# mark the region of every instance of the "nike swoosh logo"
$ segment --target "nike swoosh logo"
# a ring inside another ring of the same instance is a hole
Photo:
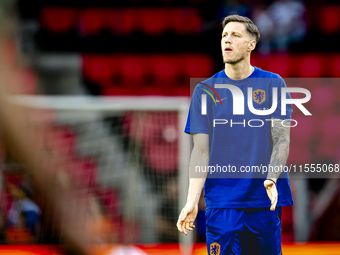
[[[222,101],[228,97],[226,97],[222,99],[221,100]],[[220,102],[220,100],[218,100],[217,98],[216,102]]]

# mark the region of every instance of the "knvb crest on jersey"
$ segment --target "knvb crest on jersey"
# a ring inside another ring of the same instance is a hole
[[[215,242],[211,244],[210,247],[210,254],[208,255],[220,255],[220,245],[217,243]]]
[[[255,89],[257,90],[253,91],[253,101],[259,104],[262,104],[266,99],[266,94],[264,90],[260,89]]]

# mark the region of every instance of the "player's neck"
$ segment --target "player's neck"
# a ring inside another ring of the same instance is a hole
[[[230,64],[226,63],[225,66],[225,72],[227,76],[231,79],[236,80],[241,80],[246,78],[250,76],[254,70],[255,70],[253,66],[250,65],[250,61],[242,61],[235,64]]]

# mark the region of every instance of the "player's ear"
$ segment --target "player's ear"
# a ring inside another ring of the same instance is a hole
[[[248,51],[250,51],[250,52],[254,50],[256,46],[256,40],[251,40],[249,43],[248,47]]]

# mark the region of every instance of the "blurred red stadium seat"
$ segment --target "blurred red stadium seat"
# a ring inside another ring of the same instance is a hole
[[[320,55],[314,54],[310,54],[312,55],[307,54],[299,57],[301,58],[297,61],[300,63],[300,77],[312,78],[313,77],[322,77],[324,74],[324,70],[323,57]]]
[[[146,86],[142,88],[135,92],[139,95],[146,96],[161,96],[170,95],[169,93],[169,89],[165,88],[160,84],[154,84],[150,86]]]
[[[336,78],[340,78],[340,56],[338,55],[333,58],[332,65],[331,70],[332,68],[332,77]]]
[[[122,81],[123,85],[127,88],[136,88],[145,86],[145,79],[144,79],[147,72],[147,68],[145,64],[144,57],[137,55],[130,55],[128,56],[124,56],[121,61],[122,75]]]
[[[179,74],[179,71],[176,58],[170,55],[157,55],[149,60],[151,60],[150,66],[152,66],[152,72],[154,76],[154,85],[158,87],[164,88],[168,88],[174,86],[176,86],[176,79]]]
[[[141,29],[141,14],[140,10],[134,9],[128,8],[130,9],[111,9],[105,10],[105,14],[106,26],[110,29],[113,34],[126,35],[135,32],[140,29]]]
[[[193,9],[189,9],[181,8],[182,9],[178,9],[174,10],[173,14],[173,18],[174,26],[175,33],[182,34],[196,34],[200,32],[201,31],[203,22],[197,10]]]
[[[114,61],[109,57],[97,55],[86,55],[84,56],[83,57],[83,72],[84,78],[103,87],[111,86],[112,84],[112,75],[118,70],[113,66]]]
[[[142,30],[145,34],[154,35],[160,35],[164,33],[168,28],[169,23],[168,14],[166,10],[158,9],[145,9],[141,14],[141,18]]]
[[[290,77],[290,65],[291,67],[290,61],[291,63],[291,58],[287,55],[275,55],[271,56],[268,62],[267,68],[272,72],[279,74],[282,77]]]
[[[42,9],[40,19],[40,23],[42,27],[48,30],[53,33],[65,33],[75,28],[77,20],[77,14],[76,10],[72,8],[50,7],[46,7]]]
[[[123,34],[128,34],[140,29],[141,19],[140,14],[142,13],[138,10],[134,9],[127,9],[122,11],[122,23],[118,24],[116,24],[119,32]]]
[[[213,71],[213,61],[211,57],[207,55],[194,54],[191,54],[183,56],[182,61],[184,65],[184,67],[185,75],[190,78],[205,77],[210,77]]]
[[[320,28],[320,32],[321,32],[325,34],[335,34],[339,32],[340,30],[340,14],[339,16],[340,11],[340,7],[338,6],[325,6],[320,8],[319,11],[319,16],[318,20]]]
[[[107,23],[107,14],[105,10],[101,9],[86,9],[81,12],[80,17],[79,23],[80,27],[80,31],[85,35],[88,36],[97,35],[101,33],[104,28],[105,30]]]
[[[123,10],[119,9],[108,9],[106,14],[107,24],[108,28],[112,31],[110,32],[114,34],[116,33],[121,34],[127,33],[124,29],[123,18],[124,14]],[[128,30],[129,32],[129,29]]]
[[[166,55],[156,55],[152,56],[136,55],[114,55],[110,56],[98,55],[83,55],[83,74],[85,79],[103,88],[102,95],[167,95],[171,96],[176,95],[189,95],[188,90],[180,86],[179,81],[179,77],[209,77],[213,71],[213,62],[210,56],[199,54],[187,54],[178,56]],[[114,77],[120,77],[119,84],[114,84]]]

